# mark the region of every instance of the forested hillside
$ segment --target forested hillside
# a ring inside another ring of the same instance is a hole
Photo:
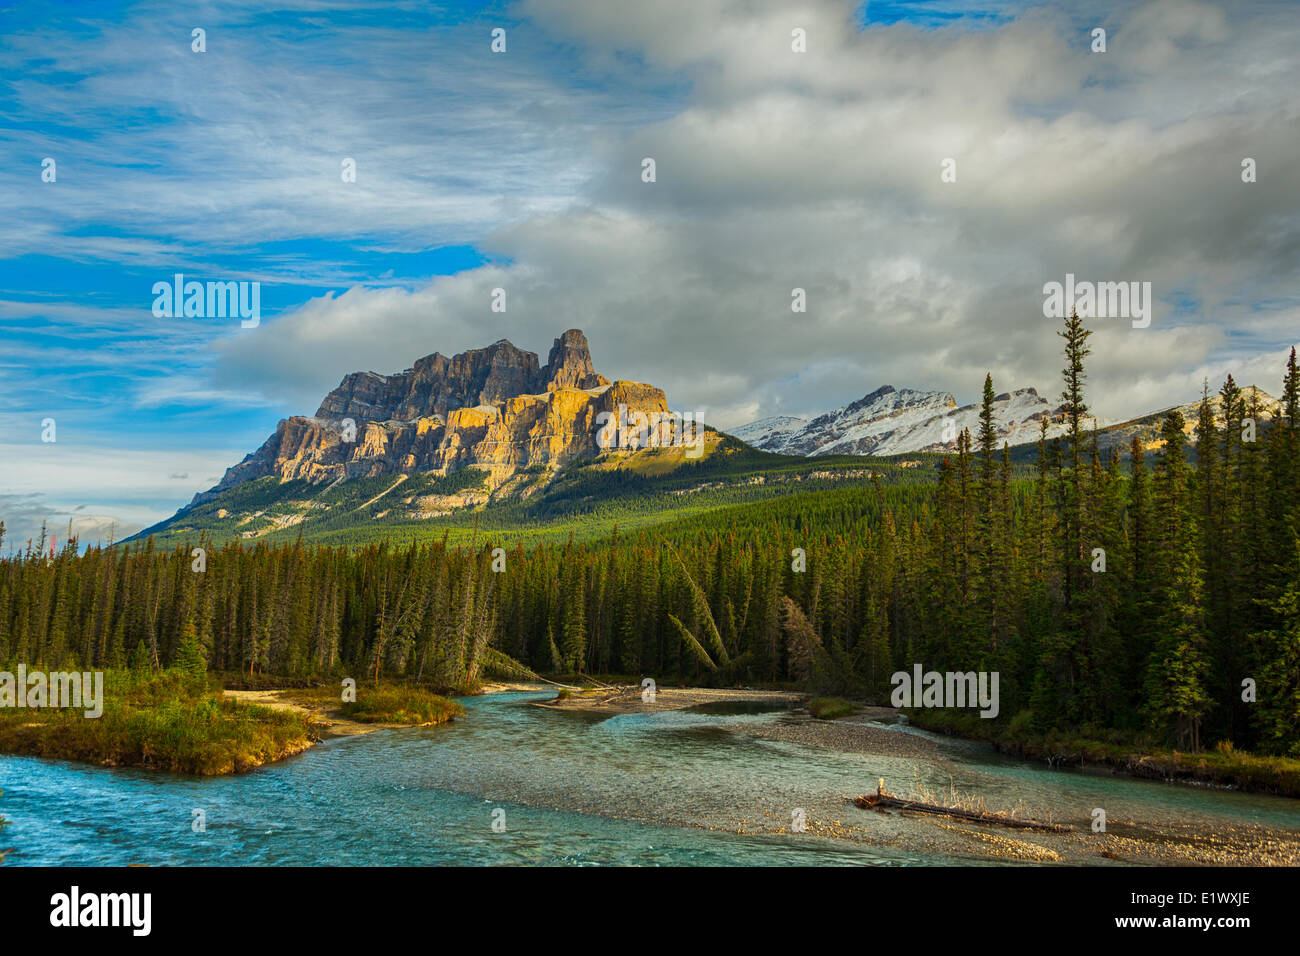
[[[1220,389],[1221,424],[1207,399],[1194,434],[1198,453],[1193,468],[1180,412],[1162,423],[1163,446],[1151,455],[1134,442],[1131,471],[1083,430],[1088,331],[1073,317],[1064,325],[1066,435],[1040,444],[1032,473],[1014,472],[1006,448],[995,447],[991,380],[978,432],[962,434],[957,453],[942,460],[937,480],[820,488],[716,509],[593,539],[520,545],[504,528],[481,528],[472,545],[371,543],[352,549],[297,543],[215,544],[201,538],[164,552],[150,542],[77,553],[73,542],[51,558],[39,543],[0,564],[0,660],[59,667],[159,667],[197,656],[214,669],[287,676],[323,675],[413,679],[461,689],[482,675],[521,673],[512,662],[547,673],[612,673],[709,683],[790,682],[883,699],[895,669],[996,670],[1001,674],[1001,721],[1035,734],[1062,727],[1146,730],[1178,748],[1199,749],[1220,741],[1278,753],[1300,753],[1300,466],[1300,376],[1293,353],[1284,373],[1281,404],[1267,429],[1230,377]]]
[[[779,497],[797,491],[869,483],[875,476],[888,483],[930,483],[940,456],[922,454],[876,459],[842,456],[808,459],[758,451],[732,437],[720,437],[699,460],[686,459],[679,449],[644,449],[632,452],[619,451],[552,470],[539,465],[518,473],[511,486],[512,494],[488,497],[485,472],[469,467],[442,475],[434,473],[349,479],[327,485],[266,477],[238,484],[135,537],[153,537],[160,548],[199,540],[282,543],[301,541],[356,547],[371,543],[472,542],[476,529],[489,530],[506,543],[595,539],[610,535],[616,526],[625,530],[659,524],[678,516]],[[417,504],[444,497],[436,512],[414,516]]]

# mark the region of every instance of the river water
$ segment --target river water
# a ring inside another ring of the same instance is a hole
[[[551,693],[508,693],[465,699],[467,718],[440,727],[394,730],[329,741],[293,758],[236,777],[188,778],[135,769],[104,768],[24,757],[0,757],[0,811],[11,823],[0,835],[10,865],[210,865],[563,864],[714,865],[853,864],[920,865],[981,862],[981,856],[924,821],[858,810],[845,801],[885,777],[896,791],[915,784],[982,794],[992,809],[1022,805],[1087,831],[1091,810],[1102,806],[1118,828],[1249,826],[1281,828],[1300,845],[1300,802],[1051,769],[1000,757],[983,746],[939,739],[935,754],[925,757],[851,754],[753,738],[734,729],[740,722],[796,720],[790,713],[743,714],[674,712],[603,717],[530,706]],[[822,837],[827,828],[846,827],[853,840]],[[776,833],[801,815],[808,831]],[[195,832],[196,811],[205,825]]]

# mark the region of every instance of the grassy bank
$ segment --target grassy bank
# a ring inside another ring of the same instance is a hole
[[[913,725],[946,734],[987,741],[1003,752],[1023,758],[1068,767],[1098,766],[1148,779],[1229,787],[1243,791],[1300,798],[1300,759],[1259,755],[1235,750],[1230,744],[1222,744],[1209,752],[1189,753],[1166,749],[1151,739],[1121,731],[1084,727],[1076,733],[1054,732],[1040,736],[1017,727],[1014,720],[1009,727],[998,728],[975,715],[937,709],[905,710]]]
[[[813,717],[818,719],[829,720],[852,714],[854,710],[854,705],[848,701],[833,697],[817,697],[810,699],[807,703],[807,707]]]
[[[243,772],[310,748],[314,738],[309,721],[304,715],[222,699],[204,681],[175,672],[153,673],[105,671],[103,715],[89,720],[81,710],[0,708],[0,752],[85,762],[109,766],[137,766],[198,775],[215,775]]]
[[[402,686],[385,686],[377,688],[361,683],[356,687],[356,702],[342,702],[339,688],[313,688],[287,691],[285,697],[293,702],[308,706],[331,708],[343,717],[357,722],[408,725],[430,725],[444,723],[464,715],[464,707],[445,697],[422,688]]]

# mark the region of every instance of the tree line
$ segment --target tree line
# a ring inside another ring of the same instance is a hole
[[[1002,719],[1029,733],[1088,728],[1153,733],[1175,747],[1196,750],[1219,741],[1279,753],[1300,753],[1300,379],[1294,349],[1285,369],[1280,404],[1265,410],[1229,377],[1215,397],[1205,392],[1195,424],[1169,411],[1153,448],[1134,438],[1125,461],[1117,448],[1102,456],[1086,402],[1087,329],[1072,315],[1063,328],[1065,364],[1058,435],[1044,418],[1032,473],[1012,468],[1007,446],[998,447],[992,379],[986,376],[979,427],[961,433],[930,485],[866,483],[729,507],[601,541],[510,545],[501,530],[468,547],[430,540],[399,548],[380,542],[353,549],[293,544],[243,546],[205,541],[161,552],[149,541],[47,554],[43,538],[0,563],[0,660],[55,669],[109,667],[210,669],[295,678],[348,676],[419,681],[447,690],[465,690],[486,675],[615,674],[717,684],[794,684],[886,701],[894,670],[999,671]]]

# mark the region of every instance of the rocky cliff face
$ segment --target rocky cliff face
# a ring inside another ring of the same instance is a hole
[[[471,465],[485,468],[494,487],[519,470],[536,465],[562,465],[576,458],[596,456],[601,413],[667,412],[666,395],[659,389],[640,383],[608,380],[595,372],[585,335],[577,329],[564,332],[554,343],[545,366],[539,366],[537,354],[521,350],[505,340],[449,358],[438,353],[420,359],[411,370],[386,376],[370,372],[351,373],[323,400],[315,416],[284,419],[262,447],[229,470],[216,488],[195,497],[196,504],[233,485],[270,475],[319,482],[344,478],[431,471],[442,473]]]
[[[432,416],[444,418],[454,409],[499,404],[519,395],[544,393],[560,388],[592,389],[610,384],[604,377],[595,373],[585,335],[577,329],[567,331],[554,342],[547,365],[539,368],[537,354],[519,349],[504,339],[482,349],[471,350],[449,358],[437,352],[418,360],[413,368],[387,377],[371,372],[351,373],[323,400],[315,415],[317,419],[366,421],[411,420]]]
[[[565,332],[555,340],[548,357],[548,363],[541,371],[541,384],[546,391],[562,388],[593,389],[608,385],[608,380],[595,372],[586,338],[580,330],[572,329]]]

